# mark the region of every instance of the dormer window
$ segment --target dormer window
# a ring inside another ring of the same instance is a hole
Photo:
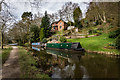
[[[62,22],[60,22],[60,25],[62,25]]]

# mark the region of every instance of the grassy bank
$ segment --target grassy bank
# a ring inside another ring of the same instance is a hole
[[[19,48],[19,61],[21,72],[21,78],[43,78],[41,79],[45,78],[49,79],[49,76],[45,74],[40,73],[40,70],[34,65],[37,65],[36,61],[30,53],[31,52],[27,52],[24,48],[20,47]]]
[[[0,58],[2,58],[2,64],[4,64],[6,60],[7,60],[12,49],[12,47],[8,46],[6,48],[2,49],[2,54],[0,54]]]
[[[77,39],[69,39],[66,41],[71,42],[80,42],[83,48],[87,49],[85,50],[95,51],[99,51],[112,52],[116,54],[120,54],[120,52],[116,49],[108,49],[103,47],[107,46],[109,43],[113,43],[114,41],[114,39],[112,39],[108,38],[108,35],[106,34],[102,34],[104,35],[98,36],[87,38],[83,38],[79,39],[81,38]]]

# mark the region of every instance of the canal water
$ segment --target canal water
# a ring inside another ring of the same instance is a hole
[[[40,52],[34,51],[34,56],[37,57],[37,63],[36,67],[37,67],[43,70],[42,72],[43,72],[49,75],[50,77],[55,78],[79,78],[83,79],[85,78],[89,79],[90,78],[120,78],[120,58],[118,58],[102,55],[98,54],[86,53],[76,52],[66,51],[50,50],[46,50],[42,51],[38,51]]]

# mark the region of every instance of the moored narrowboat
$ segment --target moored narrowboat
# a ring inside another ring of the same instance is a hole
[[[84,48],[82,48],[81,44],[78,42],[74,43],[47,43],[46,48],[55,49],[63,49],[67,50],[80,51],[85,51]]]

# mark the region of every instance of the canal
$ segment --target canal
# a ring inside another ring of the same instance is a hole
[[[89,79],[90,78],[120,78],[120,58],[117,58],[103,55],[97,54],[86,53],[76,52],[66,51],[50,50],[45,50],[41,51],[34,51],[34,55],[33,55],[36,59],[37,65],[35,66],[41,69],[41,72],[48,74],[50,77],[55,78],[85,78]]]

